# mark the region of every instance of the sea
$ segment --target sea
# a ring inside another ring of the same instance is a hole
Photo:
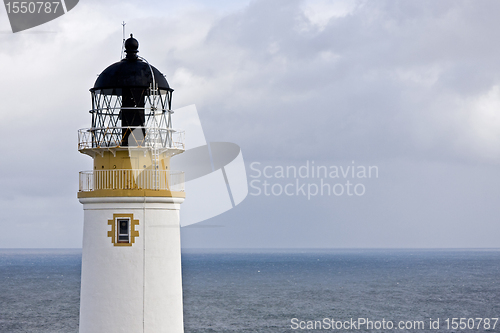
[[[220,332],[427,332],[500,332],[500,258],[500,250],[484,249],[468,250],[290,250],[182,250],[185,333]],[[81,250],[69,249],[0,249],[0,333],[35,332],[78,332],[81,259]]]

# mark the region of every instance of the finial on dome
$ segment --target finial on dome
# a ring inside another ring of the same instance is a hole
[[[125,45],[126,59],[133,60],[137,59],[138,58],[137,56],[139,44],[137,40],[133,38],[133,34],[131,33],[129,38],[125,41]]]

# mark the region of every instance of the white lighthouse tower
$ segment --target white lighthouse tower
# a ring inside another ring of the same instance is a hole
[[[171,123],[171,104],[173,91],[162,74],[142,58],[138,57],[138,41],[131,36],[125,43],[126,58],[109,66],[99,75],[92,90],[91,128],[79,130],[79,151],[93,157],[93,170],[80,172],[80,188],[78,197],[84,208],[84,218],[80,318],[79,333],[162,333],[183,333],[183,319],[179,210],[184,198],[184,173],[170,170],[170,157],[184,151],[183,132],[175,131]]]

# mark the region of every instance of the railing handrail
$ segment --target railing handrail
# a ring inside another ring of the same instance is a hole
[[[114,169],[92,170],[88,170],[80,171],[81,174],[90,174],[102,172],[111,171],[118,171],[116,172],[123,171],[144,172],[162,172],[174,174],[179,174],[184,173],[184,171],[178,170],[153,170],[145,168],[141,169]]]
[[[77,131],[80,132],[89,132],[98,130],[119,129],[140,129],[153,130],[164,131],[179,132],[184,132],[184,130],[179,129],[167,128],[163,128],[144,126],[117,126],[113,127],[98,127],[82,128]]]
[[[140,169],[112,169],[110,170],[97,170],[81,171],[79,174],[79,191],[83,192],[87,192],[104,189],[109,190],[139,189],[152,190],[164,190],[184,192],[184,172],[175,170],[162,170]]]
[[[177,149],[184,150],[184,131],[179,129],[165,128],[142,126],[127,126],[119,127],[114,127],[83,128],[78,130],[78,150],[87,149],[121,147],[139,147]],[[130,146],[128,141],[131,137],[133,140]],[[140,130],[140,134],[136,136],[136,130]]]
[[[163,107],[150,105],[141,107],[133,106],[124,106],[118,105],[116,106],[109,106],[94,108],[89,110],[90,113],[99,112],[113,110],[120,110],[124,109],[133,110],[160,110],[166,112],[173,113],[174,111]]]

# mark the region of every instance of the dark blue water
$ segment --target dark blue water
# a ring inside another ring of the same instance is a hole
[[[400,321],[425,321],[425,329],[393,330],[359,329],[350,331],[373,332],[471,332],[500,331],[500,323],[492,330],[486,330],[484,325],[470,329],[446,329],[445,318],[500,318],[500,251],[496,250],[432,250],[331,250],[308,252],[227,252],[221,253],[184,251],[183,256],[183,268],[185,332],[304,332],[312,330],[291,330],[292,318],[305,322],[327,318],[338,320],[365,318],[373,321],[390,320],[396,323]],[[0,332],[78,332],[78,325],[81,252],[76,250],[0,250]],[[428,324],[430,316],[434,319],[440,318],[440,330],[430,330]]]

